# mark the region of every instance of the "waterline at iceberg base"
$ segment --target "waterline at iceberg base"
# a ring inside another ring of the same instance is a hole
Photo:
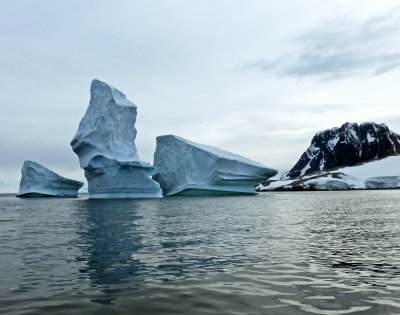
[[[90,198],[100,199],[111,198],[162,198],[162,193],[159,184],[153,180],[149,180],[151,176],[155,174],[155,168],[148,164],[133,162],[120,162],[102,157],[95,157],[85,169],[85,176],[88,181],[88,187],[90,194]],[[98,167],[93,167],[98,161],[99,159],[101,162]]]
[[[157,143],[154,158],[154,165],[157,169],[158,173],[152,177],[159,182],[165,196],[179,195],[190,196],[223,195],[246,194],[255,194],[254,185],[261,181],[276,175],[277,171],[261,164],[236,154],[214,147],[193,142],[174,135],[157,136]]]

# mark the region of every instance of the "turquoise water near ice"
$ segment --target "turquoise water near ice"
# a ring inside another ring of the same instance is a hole
[[[305,313],[326,314],[400,314],[400,190],[381,191],[307,192],[283,192],[265,193],[255,196],[209,197],[174,197],[152,200],[88,200],[86,196],[75,199],[52,198],[34,199],[21,199],[5,195],[0,196],[0,313],[13,314],[272,314],[301,314]]]

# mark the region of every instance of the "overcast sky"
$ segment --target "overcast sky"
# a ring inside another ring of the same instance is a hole
[[[322,1],[318,0],[250,1],[185,0],[177,1],[11,1],[1,0],[0,5],[0,147],[0,180],[18,188],[21,166],[26,158],[38,162],[64,176],[84,181],[78,161],[69,144],[88,105],[90,81],[97,78],[119,88],[138,108],[136,146],[141,159],[152,163],[156,135],[175,134],[194,141],[219,147],[247,157],[282,171],[289,170],[297,161],[317,131],[342,125],[346,121],[359,123],[367,121],[384,122],[395,132],[400,133],[400,1],[368,0]]]

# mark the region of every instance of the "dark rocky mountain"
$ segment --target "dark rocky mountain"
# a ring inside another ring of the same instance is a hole
[[[345,123],[339,128],[333,128],[318,132],[313,138],[310,146],[291,170],[282,176],[282,179],[291,179],[310,174],[317,171],[328,170],[336,167],[347,166],[352,166],[359,163],[379,159],[393,155],[400,155],[400,135],[390,131],[385,124],[378,124],[371,122],[359,124],[353,123]]]

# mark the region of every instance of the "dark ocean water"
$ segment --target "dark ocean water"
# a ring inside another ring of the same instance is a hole
[[[352,313],[373,314],[400,314],[400,190],[386,191],[313,192],[265,193],[258,196],[218,197],[174,197],[157,200],[87,200],[85,196],[75,199],[21,199],[4,195],[0,197],[0,313],[21,314],[278,314],[343,314]]]

